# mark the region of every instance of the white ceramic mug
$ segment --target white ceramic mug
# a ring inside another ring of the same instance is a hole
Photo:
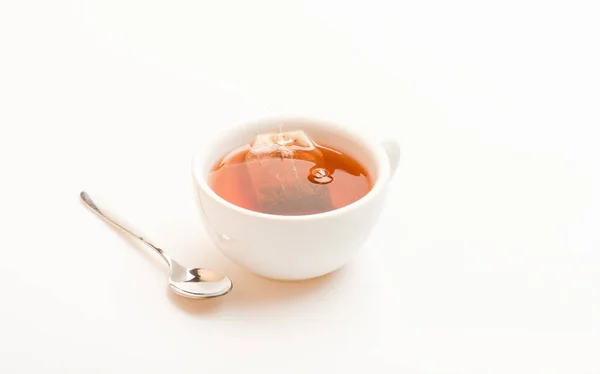
[[[396,171],[400,155],[400,149],[397,140],[388,140],[378,143],[361,134],[342,126],[310,119],[294,118],[272,118],[231,128],[214,140],[199,154],[194,157],[192,169],[200,210],[206,230],[217,247],[232,261],[256,274],[269,278],[284,280],[302,280],[320,276],[341,268],[365,242],[372,228],[377,221],[386,198],[388,184]],[[367,169],[373,188],[358,201],[338,209],[318,214],[295,216],[283,216],[260,213],[239,207],[218,196],[210,187],[207,181],[209,173],[216,163],[228,152],[252,141],[257,134],[267,132],[303,129],[315,140],[344,153],[357,160]]]

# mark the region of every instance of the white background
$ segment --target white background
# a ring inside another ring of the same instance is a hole
[[[600,9],[597,1],[508,0],[504,1],[301,1],[111,0],[52,1],[0,0],[0,373],[346,373],[351,371],[399,373],[600,373],[600,98]],[[301,114],[364,128],[383,138],[395,135],[402,143],[403,156],[383,217],[366,246],[352,263],[328,277],[300,283],[279,283],[258,278],[227,261],[204,234],[194,202],[189,160],[210,133],[225,126],[276,114]],[[83,207],[77,196],[84,189],[108,202],[186,264],[207,266],[231,275],[237,287],[227,297],[203,302],[183,300],[167,291],[165,267],[150,251],[134,245]]]

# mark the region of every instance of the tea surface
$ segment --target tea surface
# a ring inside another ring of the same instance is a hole
[[[311,151],[294,151],[293,155],[272,153],[267,156],[255,156],[250,145],[234,150],[221,159],[212,169],[208,177],[209,186],[222,198],[242,208],[268,214],[283,215],[303,215],[320,213],[341,208],[358,200],[367,194],[372,186],[365,168],[354,159],[334,149],[315,143]]]

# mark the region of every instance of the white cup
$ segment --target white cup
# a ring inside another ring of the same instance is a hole
[[[269,278],[283,280],[302,280],[320,276],[341,268],[365,242],[378,219],[386,198],[388,184],[396,171],[400,155],[399,143],[395,140],[388,140],[378,143],[359,133],[342,126],[310,119],[294,118],[273,118],[233,127],[210,142],[201,153],[193,157],[192,172],[202,218],[205,228],[215,245],[232,261],[256,274]],[[373,187],[367,194],[357,201],[339,209],[317,214],[294,216],[272,215],[248,210],[235,205],[218,196],[209,186],[207,179],[212,168],[226,153],[252,141],[258,133],[302,129],[315,140],[344,153],[357,160],[367,169]]]

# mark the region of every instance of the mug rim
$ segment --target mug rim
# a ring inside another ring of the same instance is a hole
[[[384,184],[390,179],[391,173],[389,161],[382,145],[376,142],[367,134],[347,126],[342,126],[332,121],[321,120],[309,117],[293,116],[273,116],[235,124],[228,127],[211,138],[211,143],[223,139],[227,134],[242,128],[255,127],[276,121],[296,121],[307,122],[315,126],[333,130],[337,127],[350,135],[373,154],[377,175],[372,187],[366,194],[359,199],[343,207],[324,212],[304,215],[280,215],[255,211],[241,207],[230,202],[218,195],[208,184],[207,177],[201,174],[203,164],[210,155],[204,150],[193,155],[191,164],[193,177],[196,187],[202,190],[213,201],[226,208],[247,216],[276,221],[303,221],[335,217],[357,209],[366,204],[376,196],[384,188]]]

